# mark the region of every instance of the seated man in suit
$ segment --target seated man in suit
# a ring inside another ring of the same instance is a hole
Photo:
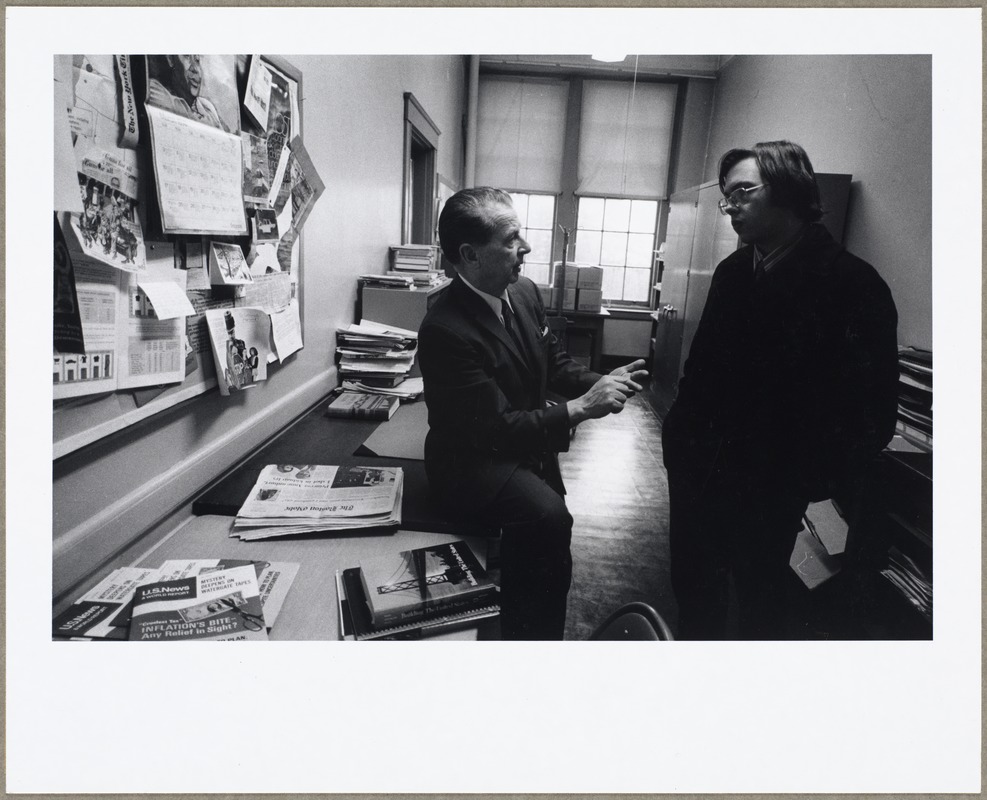
[[[508,193],[488,187],[459,191],[445,204],[438,225],[443,252],[458,272],[451,286],[429,311],[419,332],[419,356],[430,427],[425,446],[425,465],[433,495],[447,510],[498,525],[501,530],[501,628],[504,639],[562,639],[571,573],[570,545],[572,518],[565,505],[557,454],[568,449],[570,430],[583,421],[620,411],[646,375],[641,359],[603,376],[578,364],[565,353],[547,325],[541,294],[531,279],[519,277],[524,257],[530,251]],[[569,400],[555,405],[546,405],[547,389]]]

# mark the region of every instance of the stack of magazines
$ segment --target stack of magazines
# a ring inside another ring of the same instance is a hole
[[[932,406],[933,400],[932,357],[931,351],[910,347],[901,347],[899,351],[898,419],[897,424],[898,433],[925,449],[932,449]]]
[[[268,465],[263,470],[235,519],[231,535],[244,540],[254,540],[302,533],[344,531],[366,528],[396,527],[400,524],[404,474],[401,467],[329,466],[307,465]]]
[[[472,626],[499,614],[499,590],[465,541],[454,541],[362,560],[359,565],[336,573],[341,638],[345,640],[390,639],[416,638]]]
[[[359,382],[385,388],[393,388],[403,382],[412,369],[417,351],[417,332],[369,321],[363,321],[337,330],[337,346],[336,353],[339,358],[339,373],[343,381]]]
[[[229,559],[166,560],[159,568],[118,568],[53,619],[53,634],[56,639],[170,641],[267,639],[299,568],[299,564]]]

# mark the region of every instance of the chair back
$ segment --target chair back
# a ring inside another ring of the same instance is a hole
[[[591,640],[610,641],[672,641],[674,637],[668,625],[658,612],[648,604],[636,601],[626,604],[618,609],[599,625],[590,638]]]

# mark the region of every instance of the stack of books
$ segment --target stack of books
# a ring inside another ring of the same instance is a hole
[[[457,541],[390,554],[362,561],[359,565],[336,573],[341,639],[349,640],[414,638],[476,625],[481,620],[495,617],[499,612],[498,589],[466,542]]]
[[[347,418],[383,421],[391,418],[397,410],[400,400],[399,396],[360,391],[356,389],[346,389],[337,392],[327,407],[326,414],[332,418]]]
[[[392,270],[403,271],[438,271],[440,263],[440,248],[436,245],[412,244],[390,246],[390,265]]]
[[[400,524],[404,477],[401,467],[294,465],[268,465],[263,470],[235,518],[231,535],[247,541],[304,533],[349,531],[368,528],[396,527]]]
[[[385,279],[400,280],[409,280],[412,288],[429,288],[440,286],[449,281],[449,280],[442,271],[435,270],[421,271],[410,271],[390,270],[384,277]]]
[[[336,354],[339,359],[339,375],[345,386],[345,382],[358,382],[377,387],[392,388],[402,383],[411,371],[417,351],[418,332],[368,321],[337,329],[337,345]]]
[[[53,620],[53,634],[56,639],[170,641],[267,639],[299,568],[299,564],[231,559],[166,560],[159,568],[124,567],[115,570]]]
[[[897,431],[901,436],[924,449],[932,449],[932,408],[933,396],[932,355],[931,351],[910,347],[901,347],[899,353],[898,414]]]

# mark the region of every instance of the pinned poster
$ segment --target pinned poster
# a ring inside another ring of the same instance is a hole
[[[273,355],[270,344],[271,327],[270,318],[266,312],[257,308],[237,308],[233,309],[206,311],[206,318],[216,365],[216,370],[221,394],[225,396],[231,392],[250,388],[267,377],[267,364]]]
[[[272,77],[270,72],[257,55],[252,55],[244,99],[243,107],[257,123],[263,127],[268,123],[272,84]]]

